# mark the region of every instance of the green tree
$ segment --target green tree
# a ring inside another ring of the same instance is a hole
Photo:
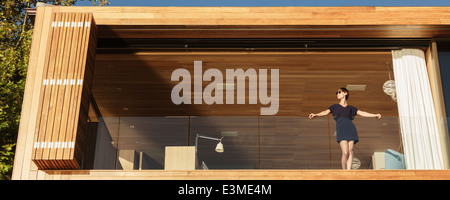
[[[7,180],[11,178],[14,159],[15,146],[17,139],[24,89],[33,31],[33,25],[25,12],[25,8],[33,8],[39,2],[55,5],[64,6],[70,6],[75,4],[77,0],[58,0],[48,1],[26,0],[2,0],[0,14],[0,108],[0,180]],[[89,0],[95,6],[100,6],[109,5],[108,0]]]

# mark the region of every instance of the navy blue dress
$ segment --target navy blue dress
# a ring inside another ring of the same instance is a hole
[[[350,141],[354,140],[355,145],[359,140],[356,128],[352,121],[357,113],[358,109],[352,106],[348,105],[344,107],[339,104],[334,104],[328,108],[331,112],[336,122],[337,141],[338,143],[343,140]]]

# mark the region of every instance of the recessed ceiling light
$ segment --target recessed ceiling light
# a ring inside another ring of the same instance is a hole
[[[366,85],[364,84],[349,84],[345,87],[350,91],[365,91],[366,89]]]
[[[221,131],[221,136],[223,137],[238,136],[238,132],[236,131]]]

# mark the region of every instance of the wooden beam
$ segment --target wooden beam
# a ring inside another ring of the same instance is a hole
[[[230,38],[236,37],[245,38],[266,38],[270,37],[287,38],[415,38],[450,37],[450,18],[448,14],[450,7],[53,7],[53,12],[92,12],[99,28],[99,37],[112,38],[205,38],[211,37]]]
[[[21,120],[19,128],[14,164],[12,179],[33,179],[33,177],[29,177],[30,169],[36,168],[31,161],[31,154],[35,130],[34,129],[39,106],[37,99],[39,99],[42,80],[43,68],[45,57],[48,51],[47,44],[51,23],[51,11],[42,7],[37,8],[37,13],[29,61],[23,102],[22,107]]]
[[[159,24],[170,25],[406,25],[426,24],[435,25],[450,24],[450,19],[448,15],[450,11],[450,7],[103,7],[58,7],[58,12],[92,12],[99,26],[100,25],[155,25]]]

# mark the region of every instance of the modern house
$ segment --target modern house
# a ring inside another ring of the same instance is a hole
[[[450,111],[450,7],[74,7],[40,6],[28,12],[34,17],[34,31],[12,179],[348,179],[450,179],[450,148],[448,118]],[[381,113],[382,119],[356,117],[354,121],[360,140],[355,147],[354,171],[341,170],[341,151],[336,139],[335,120],[330,116],[310,120],[307,115],[324,110],[337,102],[335,93],[341,86],[350,89],[349,104],[367,112]]]

